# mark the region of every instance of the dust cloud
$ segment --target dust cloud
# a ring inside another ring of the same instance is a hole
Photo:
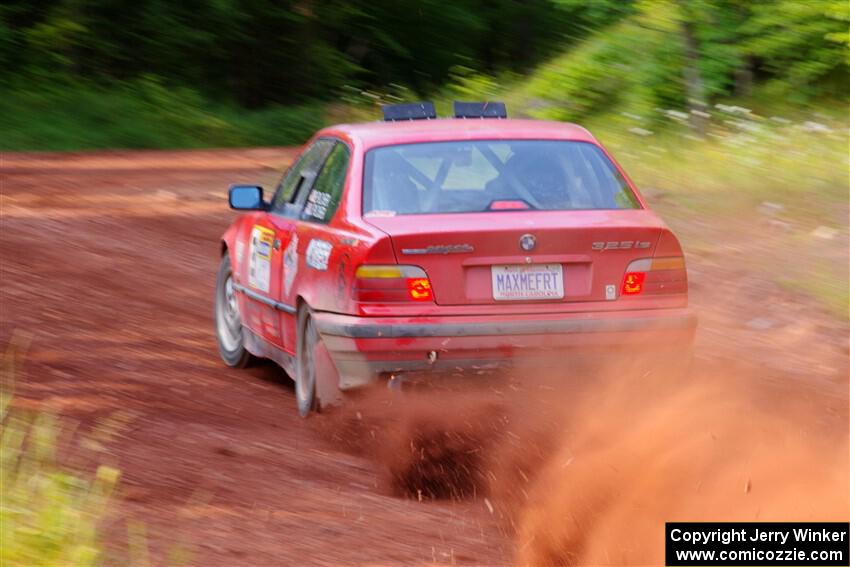
[[[449,498],[480,501],[490,513],[498,515],[506,535],[515,541],[515,563],[524,566],[555,565],[643,565],[664,563],[664,522],[674,521],[848,521],[848,443],[846,414],[824,421],[817,406],[765,387],[754,370],[725,365],[666,368],[663,363],[631,360],[580,370],[522,367],[496,376],[450,377],[427,388],[398,393],[375,389],[320,420],[324,433],[345,449],[372,457],[381,467],[386,492],[420,500]]]

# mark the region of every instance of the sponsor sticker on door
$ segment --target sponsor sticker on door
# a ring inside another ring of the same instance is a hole
[[[274,231],[260,226],[254,226],[252,230],[249,248],[248,282],[250,286],[264,292],[269,293],[271,265],[271,257],[274,238]]]
[[[491,267],[493,299],[500,301],[523,300],[547,300],[562,299],[564,295],[563,266],[559,264],[538,264],[536,265],[496,265]]]

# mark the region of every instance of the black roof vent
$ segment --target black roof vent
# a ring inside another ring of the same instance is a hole
[[[431,119],[436,119],[436,111],[433,102],[426,102],[386,105],[382,106],[384,121],[416,120]]]
[[[507,118],[506,105],[502,102],[454,102],[454,118],[493,118],[502,119]]]

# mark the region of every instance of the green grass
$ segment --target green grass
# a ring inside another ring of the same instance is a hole
[[[663,198],[659,206],[685,237],[718,238],[715,246],[738,246],[751,251],[750,269],[764,279],[813,298],[838,318],[846,319],[850,302],[847,264],[848,250],[848,175],[847,132],[840,122],[825,122],[830,131],[812,130],[806,121],[777,125],[763,119],[748,120],[764,128],[744,134],[716,128],[715,137],[702,140],[686,139],[671,133],[659,135],[657,140],[619,138],[612,145],[640,187],[662,194]],[[710,222],[710,228],[691,229],[690,225],[694,219]],[[666,210],[666,203],[671,203],[676,210]]]
[[[99,528],[111,505],[111,497],[120,475],[116,469],[99,465],[93,475],[68,471],[57,464],[57,450],[66,432],[57,417],[48,413],[35,413],[11,409],[10,403],[15,371],[28,342],[26,337],[15,335],[2,360],[2,392],[0,396],[0,422],[3,430],[0,439],[0,473],[2,496],[0,507],[0,566],[43,566],[72,565],[79,567],[99,564],[104,554]]]
[[[837,317],[847,320],[850,295],[847,266],[850,171],[847,122],[820,114],[779,120],[740,111],[733,114],[714,108],[708,137],[699,138],[688,128],[675,124],[653,134],[629,132],[636,120],[619,116],[590,126],[630,173],[637,185],[651,195],[662,195],[658,207],[684,237],[720,239],[713,244],[740,246],[751,249],[753,258],[748,267],[766,280],[811,297]],[[710,229],[690,227],[694,220],[709,221]],[[724,229],[733,237],[724,239]]]

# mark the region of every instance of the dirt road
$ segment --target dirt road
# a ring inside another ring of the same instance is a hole
[[[233,182],[256,182],[272,188],[291,151],[260,149],[241,151],[157,152],[107,152],[88,154],[11,154],[3,156],[0,240],[1,346],[18,330],[34,334],[24,373],[16,385],[17,405],[54,409],[90,428],[116,417],[126,423],[101,457],[122,469],[119,507],[107,530],[113,560],[120,563],[126,552],[127,522],[143,522],[152,558],[158,562],[181,550],[189,550],[190,563],[199,565],[344,564],[510,564],[516,553],[514,542],[489,500],[423,502],[394,496],[383,481],[382,463],[342,448],[329,437],[323,415],[306,421],[297,417],[290,381],[272,365],[241,371],[226,368],[217,357],[211,322],[213,284],[218,260],[218,238],[234,214],[226,208],[226,186]],[[752,364],[756,403],[787,399],[807,406],[813,429],[847,433],[847,324],[833,319],[804,299],[754,279],[746,270],[745,251],[731,250],[725,263],[704,257],[690,258],[694,303],[702,315],[697,357],[704,375],[730,364]],[[771,312],[769,332],[760,322],[765,304],[782,307]],[[707,282],[730,282],[724,291]],[[695,222],[685,233],[704,230]]]

